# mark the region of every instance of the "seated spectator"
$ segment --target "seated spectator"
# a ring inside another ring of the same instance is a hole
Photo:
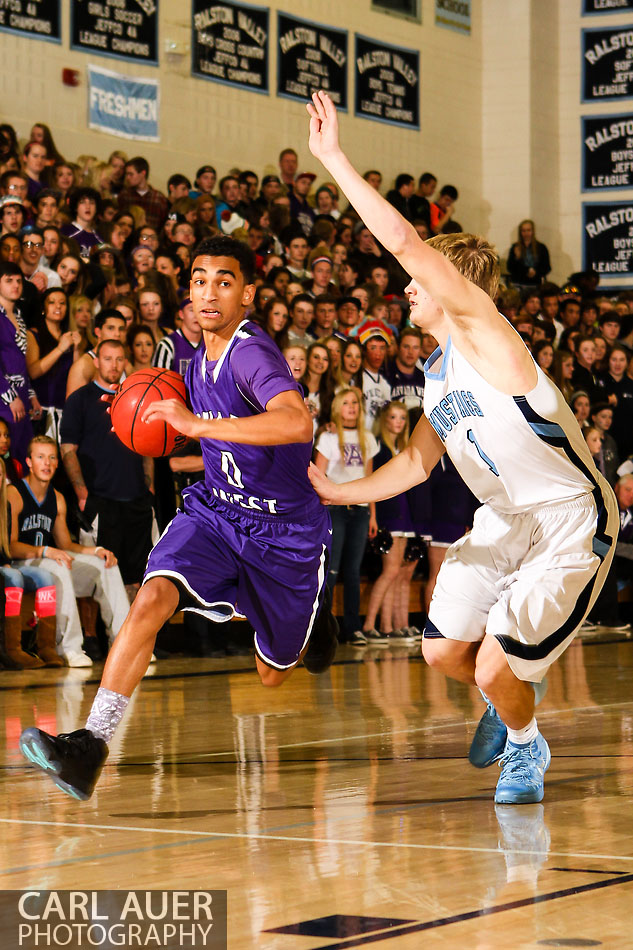
[[[191,300],[186,299],[181,302],[179,310],[181,321],[181,326],[173,332],[165,336],[158,342],[153,359],[153,366],[173,370],[184,376],[191,361],[202,342],[202,331],[194,312]],[[147,325],[147,320],[142,321]]]
[[[0,618],[0,665],[9,670],[32,669],[48,666],[54,667],[65,665],[55,649],[56,631],[55,618],[56,596],[53,576],[41,567],[25,566],[20,570],[11,563],[12,518],[7,499],[7,477],[4,463],[0,458],[0,583],[3,593],[3,618]],[[21,609],[24,590],[34,591],[37,622],[36,635],[37,656],[22,650],[22,632]]]
[[[71,194],[69,201],[69,207],[73,223],[61,227],[62,234],[72,238],[79,244],[81,257],[88,257],[92,248],[101,244],[103,239],[95,230],[95,222],[100,210],[101,199],[99,194],[94,188],[80,188]]]
[[[96,315],[94,333],[98,343],[107,340],[123,340],[126,330],[126,320],[122,313],[117,310],[111,308],[102,310]],[[72,365],[69,371],[66,389],[66,398],[80,388],[91,382],[96,374],[95,358],[97,353],[91,349],[76,360]]]
[[[527,219],[519,223],[518,230],[518,239],[509,250],[507,257],[507,268],[513,283],[519,286],[541,285],[551,269],[549,252],[546,246],[536,240],[534,222]]]
[[[163,226],[169,210],[169,203],[162,193],[150,186],[148,181],[149,173],[149,164],[145,158],[139,156],[128,161],[125,166],[125,185],[118,197],[119,207],[123,212],[134,206],[139,207],[144,210],[146,222],[158,232]]]
[[[314,338],[308,331],[314,317],[314,308],[313,299],[306,293],[295,296],[290,305],[290,324],[287,331],[289,344],[304,346],[307,349],[312,342],[314,342]]]
[[[148,369],[153,365],[153,358],[156,348],[156,343],[152,333],[149,328],[139,324],[133,324],[128,329],[126,336],[126,342],[132,365],[132,372]]]
[[[368,430],[373,430],[377,425],[379,415],[384,405],[391,401],[391,388],[382,372],[390,342],[390,338],[387,332],[379,326],[368,326],[359,337],[363,355],[362,385],[364,417],[365,424]]]
[[[31,566],[42,567],[54,577],[57,607],[56,614],[57,651],[63,662],[53,664],[49,658],[46,665],[67,665],[75,667],[91,666],[91,659],[84,651],[81,625],[76,602],[77,597],[94,597],[99,604],[109,640],[113,640],[126,617],[129,604],[114,554],[105,548],[78,544],[71,539],[66,520],[66,503],[62,494],[54,489],[51,483],[58,466],[58,450],[54,439],[39,435],[32,440],[27,458],[28,473],[25,479],[9,488],[8,497],[12,515],[11,554],[19,571]],[[50,648],[55,647],[55,639],[51,638]]]
[[[619,344],[615,344],[612,349],[608,359],[608,372],[599,375],[597,382],[598,397],[600,401],[607,401],[613,408],[613,422],[610,433],[616,442],[620,458],[624,459],[633,453],[633,382],[627,374],[627,367],[629,360],[628,351]]]
[[[75,493],[79,509],[92,527],[79,538],[113,551],[119,562],[124,584],[136,586],[140,584],[151,545],[153,473],[153,459],[141,457],[124,446],[112,431],[107,406],[101,399],[103,394],[114,393],[125,367],[126,360],[123,342],[111,339],[99,342],[95,359],[96,371],[94,380],[71,394],[67,399],[61,426],[62,457],[66,473]]]

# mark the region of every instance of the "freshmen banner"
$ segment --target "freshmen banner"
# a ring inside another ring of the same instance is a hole
[[[160,141],[158,122],[159,100],[159,80],[141,78],[137,79],[93,66],[88,66],[89,84],[89,127],[121,137],[139,140],[156,142]]]

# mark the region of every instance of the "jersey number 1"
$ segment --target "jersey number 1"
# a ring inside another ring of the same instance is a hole
[[[468,429],[467,434],[468,441],[473,444],[477,452],[493,474],[498,477],[499,473],[494,463],[485,453],[477,441],[472,429]]]

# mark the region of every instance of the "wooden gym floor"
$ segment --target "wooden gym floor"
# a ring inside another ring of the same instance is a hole
[[[370,946],[392,950],[451,948],[479,950],[534,950],[545,947],[633,948],[633,640],[605,634],[573,644],[554,669],[538,719],[554,753],[542,806],[493,806],[497,767],[477,772],[464,758],[483,705],[476,690],[447,682],[423,664],[417,647],[358,651],[341,647],[333,669],[316,679],[300,668],[279,691],[261,688],[249,657],[214,660],[171,659],[157,663],[136,694],[92,801],[80,804],[68,798],[23,762],[16,747],[21,729],[35,723],[53,733],[83,726],[101,669],[0,673],[0,704],[4,729],[0,749],[0,888],[5,889],[227,889],[230,950],[326,950]]]

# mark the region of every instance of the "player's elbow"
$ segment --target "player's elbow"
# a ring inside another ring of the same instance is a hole
[[[301,443],[311,442],[313,439],[313,425],[311,415],[306,411],[297,412],[295,423],[293,427],[293,433],[295,437],[291,441]]]

